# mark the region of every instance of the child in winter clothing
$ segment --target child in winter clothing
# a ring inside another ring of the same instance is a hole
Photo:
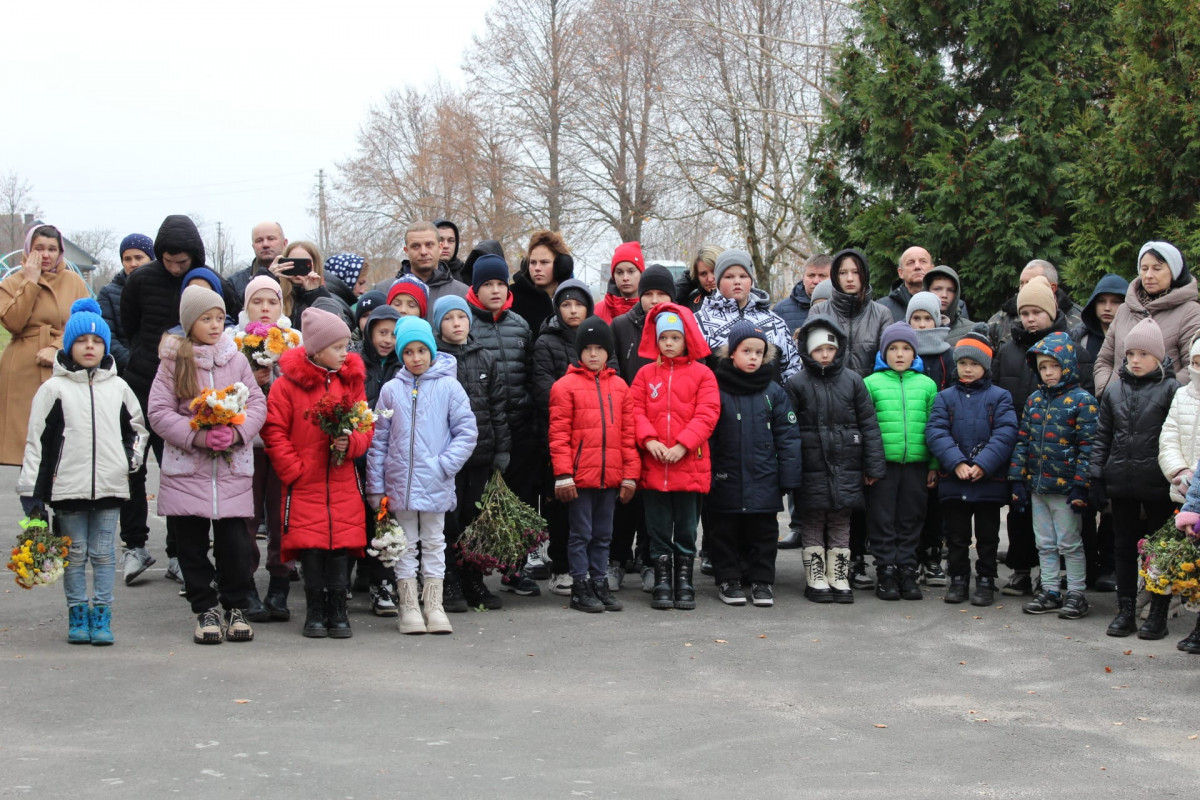
[[[136,396],[117,374],[116,362],[110,353],[111,333],[95,300],[86,298],[75,301],[63,332],[63,347],[57,354],[52,377],[38,388],[32,402],[27,437],[17,493],[32,500],[32,514],[45,518],[44,505],[52,506],[60,533],[72,538],[63,580],[69,615],[68,642],[112,645],[111,616],[116,559],[114,541],[122,500],[129,498],[129,475],[140,468],[149,437]],[[93,597],[90,609],[87,594],[87,562],[92,564]]]
[[[923,596],[918,584],[918,551],[927,502],[926,490],[936,485],[936,462],[929,454],[925,440],[925,429],[937,392],[936,384],[921,372],[920,357],[916,354],[917,340],[915,331],[905,322],[888,325],[881,336],[875,371],[863,380],[876,406],[887,464],[885,476],[868,489],[868,536],[875,562],[877,577],[876,595],[883,600],[920,600]]]
[[[1107,630],[1108,635],[1122,637],[1134,633],[1139,540],[1161,527],[1175,509],[1170,496],[1170,483],[1158,467],[1158,448],[1161,431],[1178,387],[1160,327],[1153,317],[1146,317],[1125,336],[1125,359],[1115,378],[1110,380],[1100,400],[1098,431],[1090,467],[1093,505],[1100,508],[1111,497],[1114,526],[1118,613]],[[1137,633],[1141,639],[1160,639],[1166,636],[1170,595],[1152,596],[1150,614]]]
[[[1175,518],[1176,528],[1194,538],[1200,536],[1200,491],[1200,481],[1193,481],[1190,485],[1182,508]],[[1198,617],[1196,625],[1192,632],[1177,644],[1178,650],[1192,654],[1200,654],[1200,617]],[[1192,385],[1197,381],[1193,374]],[[1180,391],[1177,396],[1184,392]]]
[[[700,361],[711,353],[691,313],[675,303],[661,303],[648,313],[639,354],[654,361],[637,372],[632,388],[638,446],[647,453],[642,460],[641,482],[655,576],[651,608],[695,608],[695,590],[691,581],[701,497],[711,487],[711,467],[707,444],[720,413],[719,389],[712,371]]]
[[[396,565],[400,602],[399,631],[404,634],[453,633],[442,604],[445,563],[444,516],[455,509],[454,478],[466,463],[475,447],[479,430],[466,393],[456,379],[457,369],[453,356],[438,353],[430,324],[420,317],[406,317],[396,326],[396,344],[404,367],[381,391],[377,412],[394,412],[390,418],[381,414],[367,458],[367,493],[371,508],[378,508],[386,493],[392,513],[408,535],[408,547]],[[418,605],[416,573],[418,543],[421,547],[424,618]]]
[[[458,563],[457,544],[461,534],[479,514],[478,504],[482,498],[486,483],[494,469],[503,471],[508,463],[511,442],[507,422],[505,388],[495,368],[495,356],[471,339],[471,312],[465,300],[455,295],[446,295],[435,301],[433,315],[438,352],[455,358],[458,380],[466,392],[477,423],[478,436],[476,445],[468,461],[455,477],[456,509],[446,515],[445,538],[450,556],[447,561],[443,598],[446,611],[459,613],[480,605],[494,611],[502,607],[501,599],[489,591],[478,567]]]
[[[373,289],[360,296],[354,308],[355,324],[352,329],[352,345],[357,346],[361,345],[366,323],[371,313],[377,308],[387,304],[387,294],[381,291]]]
[[[1090,611],[1084,592],[1086,581],[1086,563],[1081,535],[1081,515],[1087,512],[1089,462],[1092,458],[1096,428],[1096,399],[1077,384],[1077,346],[1066,333],[1055,332],[1034,345],[1029,352],[1029,361],[1039,374],[1039,388],[1030,395],[1023,410],[1017,444],[1012,456],[1009,478],[1012,483],[1012,502],[1015,507],[1032,507],[1033,525],[1040,558],[1042,588],[1023,608],[1026,613],[1039,614],[1058,611],[1061,619],[1078,619]],[[1068,591],[1065,603],[1059,592],[1060,555],[1066,564]]]
[[[188,600],[197,618],[193,641],[203,644],[252,640],[253,631],[244,613],[253,584],[251,553],[255,541],[246,534],[245,519],[253,515],[253,456],[251,444],[266,419],[266,401],[247,362],[224,327],[225,305],[219,294],[203,287],[188,287],[181,296],[179,313],[182,335],[169,333],[163,337],[159,351],[160,363],[149,394],[148,413],[151,428],[165,441],[158,499],[158,512],[172,518],[177,535],[177,553]],[[244,423],[193,431],[191,402],[206,388],[219,390],[239,382],[248,388]],[[208,555],[210,523],[215,567]],[[218,599],[225,610],[223,618],[217,606]],[[212,587],[214,577],[219,580],[216,591]]]
[[[365,516],[353,460],[365,454],[372,437],[356,431],[331,440],[307,415],[326,395],[336,400],[365,401],[363,358],[348,351],[351,331],[340,317],[312,306],[301,312],[305,346],[285,352],[280,361],[283,376],[272,389],[263,437],[268,453],[284,488],[282,531],[283,559],[299,559],[304,577],[307,612],[302,635],[311,638],[351,638],[352,632],[345,608],[350,553],[359,554],[365,546]]]
[[[615,503],[618,498],[625,504],[632,498],[641,466],[636,444],[633,406],[628,387],[609,364],[614,346],[610,328],[599,316],[592,316],[578,326],[574,340],[577,362],[570,365],[565,376],[553,383],[550,400],[549,445],[557,500],[568,505],[570,518],[568,557],[572,582],[570,607],[584,612],[621,611],[622,605],[609,590],[607,571]]]
[[[1158,461],[1161,471],[1170,482],[1170,499],[1177,504],[1182,504],[1190,491],[1196,465],[1200,458],[1200,337],[1193,342],[1189,352],[1191,381],[1175,393],[1160,435]]]
[[[766,333],[750,321],[741,321],[731,327],[727,345],[718,349],[715,373],[721,400],[720,416],[708,443],[713,462],[711,491],[705,501],[711,527],[706,528],[706,543],[721,601],[730,605],[746,605],[746,596],[742,589],[743,579],[751,584],[751,600],[755,606],[772,606],[778,538],[777,514],[784,509],[780,496],[801,486],[801,445],[795,416],[785,390],[776,383],[775,347],[768,343]]]
[[[423,317],[427,314],[429,290],[425,283],[410,273],[406,273],[397,278],[388,291],[387,302],[403,316],[418,316]]]
[[[864,507],[864,486],[886,476],[886,462],[875,408],[861,376],[846,367],[846,338],[839,323],[819,310],[811,313],[796,335],[804,369],[790,377],[786,387],[798,420],[802,462],[801,492],[798,505],[801,547],[806,577],[805,597],[814,602],[853,603],[853,593],[849,582],[851,513]]]
[[[610,324],[637,304],[639,295],[639,280],[646,267],[640,242],[625,242],[615,249],[611,262],[611,271],[607,289],[601,304],[596,313],[601,319]]]
[[[1009,392],[992,384],[990,373],[993,351],[985,328],[965,334],[954,348],[957,382],[937,394],[926,430],[927,446],[940,465],[935,501],[944,518],[949,550],[949,586],[943,600],[949,604],[966,601],[970,583],[970,549],[973,519],[978,557],[976,563],[976,589],[971,598],[972,605],[991,606],[995,591],[1001,506],[1008,500],[1007,482],[1010,462],[1017,437],[1017,418]]]

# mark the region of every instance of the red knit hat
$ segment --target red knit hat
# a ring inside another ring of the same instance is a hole
[[[639,242],[634,241],[624,243],[618,246],[614,252],[611,264],[611,269],[615,272],[615,267],[622,262],[629,262],[635,265],[639,272],[644,272],[646,267],[641,247]]]
[[[388,291],[387,300],[388,306],[400,294],[407,294],[415,299],[419,308],[420,316],[426,316],[428,305],[428,290],[425,284],[414,276],[406,274],[398,278]]]

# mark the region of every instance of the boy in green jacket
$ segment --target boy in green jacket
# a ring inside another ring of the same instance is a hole
[[[867,497],[868,540],[875,559],[877,577],[876,596],[884,600],[920,600],[923,596],[917,582],[919,544],[926,511],[927,489],[936,486],[936,463],[926,447],[925,429],[938,390],[935,382],[920,372],[916,332],[907,323],[898,322],[886,327],[882,334],[874,372],[864,380],[875,404],[886,457],[886,476],[869,487]]]

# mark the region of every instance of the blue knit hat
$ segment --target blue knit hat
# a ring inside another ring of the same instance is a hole
[[[118,251],[119,259],[127,250],[134,249],[139,250],[146,254],[151,260],[155,259],[153,240],[147,235],[136,233],[132,233],[122,239]]]
[[[499,280],[508,285],[510,274],[507,262],[499,256],[489,254],[485,254],[475,261],[472,277],[472,287],[476,294],[484,283],[490,280]]]
[[[420,342],[426,345],[431,354],[431,360],[436,359],[437,349],[432,328],[428,322],[422,317],[407,316],[400,319],[396,326],[395,332],[396,342],[396,352],[402,354],[405,347],[411,342]]]
[[[63,349],[68,355],[75,341],[79,336],[91,334],[99,336],[104,342],[106,355],[109,351],[111,343],[111,333],[108,325],[103,318],[101,309],[95,299],[89,297],[76,300],[71,307],[71,313],[63,332]]]
[[[656,337],[661,337],[665,332],[676,331],[682,335],[686,336],[683,320],[678,314],[670,310],[666,310],[655,317]]]
[[[210,288],[224,299],[222,281],[220,277],[213,271],[205,267],[198,267],[188,271],[184,276],[180,288],[181,294],[191,281],[197,279],[202,279],[208,284]]]
[[[434,304],[432,318],[432,327],[435,333],[440,335],[441,324],[446,314],[453,310],[459,310],[466,314],[469,322],[472,315],[466,300],[456,295],[447,295],[439,298]]]
[[[909,344],[915,354],[917,350],[918,342],[915,330],[907,322],[895,322],[885,328],[881,335],[879,349],[880,354],[886,354],[888,348],[892,343],[901,342]]]
[[[756,338],[763,341],[765,345],[770,344],[762,328],[748,320],[743,319],[737,322],[730,328],[727,343],[730,356],[735,352],[742,341],[749,338]]]

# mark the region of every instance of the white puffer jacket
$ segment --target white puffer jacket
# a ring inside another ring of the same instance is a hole
[[[63,501],[91,501],[109,498],[127,499],[129,495],[129,474],[140,468],[148,440],[148,433],[138,400],[128,385],[118,376],[114,359],[108,355],[92,373],[68,363],[60,350],[50,379],[39,388],[33,400],[22,467],[16,488],[19,495],[35,497],[50,505]]]
[[[1170,493],[1171,501],[1183,504],[1188,486],[1180,486],[1173,481],[1174,476],[1183,469],[1195,471],[1200,455],[1200,388],[1194,380],[1176,392],[1160,433],[1158,463],[1165,477],[1172,482]]]

